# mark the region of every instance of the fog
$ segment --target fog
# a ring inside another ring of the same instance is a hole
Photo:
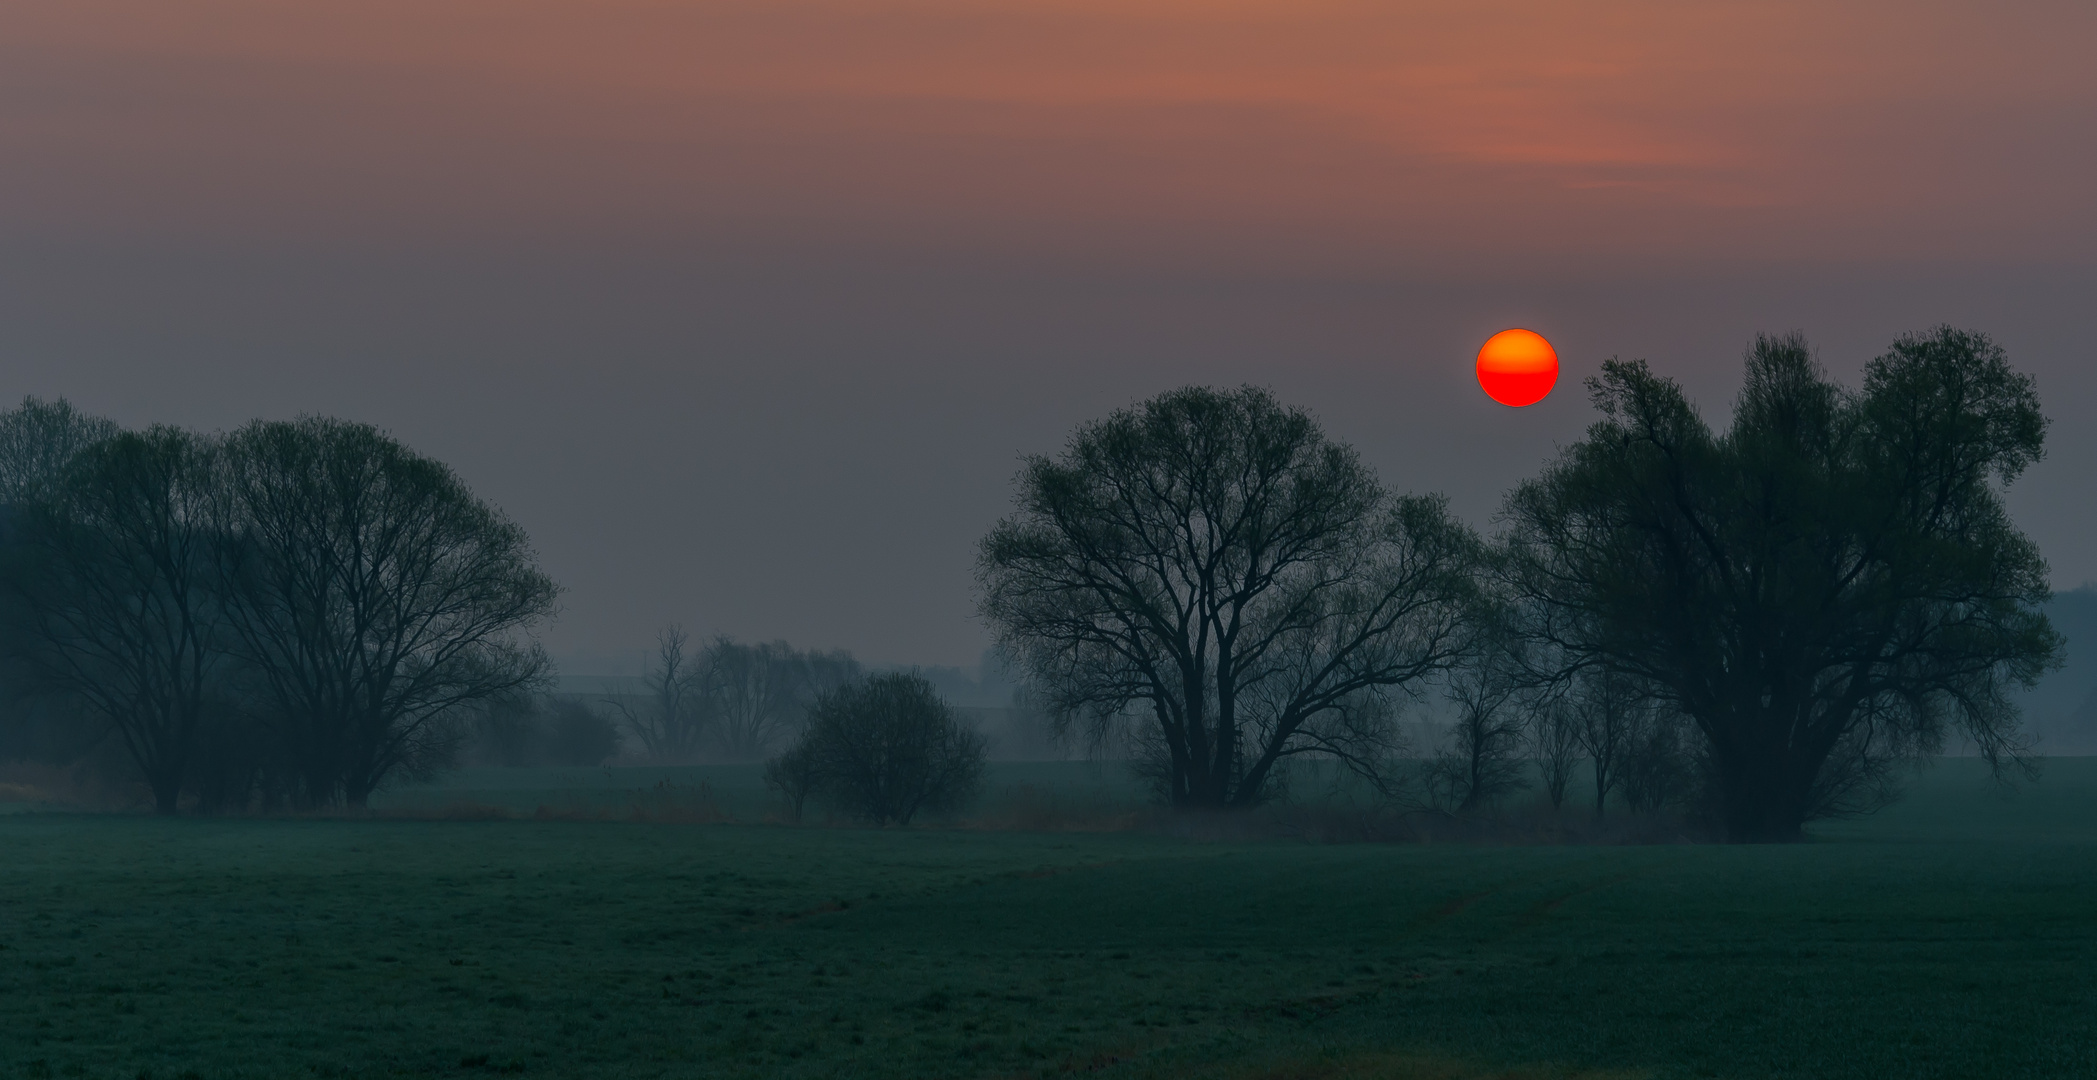
[[[128,425],[169,422],[208,429],[311,411],[371,422],[448,464],[527,528],[565,596],[543,639],[566,672],[631,675],[660,625],[846,650],[873,664],[972,665],[989,638],[973,616],[974,543],[1007,508],[1021,455],[1057,451],[1075,425],[1174,385],[1260,383],[1312,411],[1398,490],[1447,492],[1462,517],[1487,528],[1503,494],[1591,420],[1579,381],[1607,356],[1642,357],[1687,385],[1707,414],[1721,419],[1737,387],[1740,351],[1758,330],[1804,329],[1831,370],[1848,380],[1895,335],[1945,321],[1991,332],[2037,380],[2052,425],[2048,458],[2011,489],[2012,506],[2066,588],[2097,577],[2097,511],[2082,480],[2097,440],[2075,417],[2097,407],[2082,304],[2097,276],[2077,268],[1954,269],[1895,266],[1785,266],[1430,278],[1416,273],[1288,275],[1239,266],[1173,272],[853,250],[646,251],[516,247],[496,251],[342,250],[40,241],[0,245],[0,394],[62,396]],[[1468,362],[1483,338],[1509,324],[1542,328],[1566,361],[1558,390],[1533,408],[1505,410],[1478,393]]]

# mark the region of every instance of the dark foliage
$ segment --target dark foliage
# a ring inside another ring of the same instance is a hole
[[[767,781],[794,805],[795,813],[811,793],[863,822],[907,824],[918,812],[954,809],[975,795],[983,771],[985,748],[980,736],[960,724],[929,681],[913,673],[892,673],[870,677],[830,690],[818,698],[799,742],[767,767]]]
[[[36,484],[15,507],[4,575],[17,619],[17,658],[41,687],[67,697],[119,738],[162,814],[176,811],[214,696],[230,665],[224,607],[213,588],[215,553],[222,546],[213,513],[217,454],[209,442],[176,429],[157,427],[144,432],[115,434],[76,451],[50,482]]]
[[[1396,748],[1391,697],[1451,665],[1463,650],[1480,542],[1434,498],[1390,496],[1350,448],[1329,441],[1305,412],[1283,407],[1265,390],[1188,388],[1166,394],[1079,429],[1062,457],[1029,459],[1018,479],[1018,510],[982,540],[978,571],[984,614],[1064,731],[1083,723],[1100,742],[1126,740],[1146,756],[1161,792],[1177,806],[1245,807],[1267,798],[1285,760],[1303,754],[1337,758],[1374,777]]]
[[[817,767],[817,757],[811,744],[805,738],[774,758],[766,764],[763,780],[767,787],[779,794],[788,807],[791,820],[798,823],[802,820],[808,799],[816,793],[821,777]]]
[[[189,803],[205,812],[280,805],[361,804],[391,775],[421,776],[447,764],[461,738],[466,706],[531,686],[545,663],[517,634],[549,610],[555,589],[533,566],[521,531],[472,497],[449,471],[367,427],[316,419],[252,426],[226,440],[160,426],[135,433],[33,399],[0,420],[0,643],[4,643],[9,742],[53,760],[97,761],[110,741],[120,745],[161,813]]]
[[[569,766],[597,766],[618,753],[620,746],[618,727],[609,719],[585,703],[570,699],[553,699],[547,703],[543,742],[545,759],[549,764]]]
[[[463,706],[535,686],[547,667],[542,653],[517,635],[551,612],[558,588],[535,567],[524,531],[473,495],[450,470],[364,425],[308,417],[294,422],[258,422],[232,435],[225,449],[223,587],[235,651],[263,689],[280,751],[293,773],[302,806],[343,802],[359,808],[389,775],[423,776],[447,764],[462,735]]]
[[[1677,385],[1638,363],[1611,361],[1589,386],[1604,419],[1508,501],[1507,583],[1528,606],[1533,637],[1569,671],[1619,672],[1648,687],[1662,708],[1694,724],[1720,829],[1734,841],[1795,839],[1806,819],[1873,808],[1887,798],[1898,762],[1939,749],[1948,730],[1957,730],[1998,766],[2020,760],[2017,714],[2005,691],[2031,682],[2055,660],[2059,640],[2038,608],[2049,596],[2043,559],[2005,514],[2000,489],[2040,456],[2044,426],[2033,387],[1985,336],[1947,328],[1902,339],[1868,366],[1861,392],[1828,382],[1800,337],[1759,338],[1747,357],[1746,382],[1729,431],[1712,432]]]

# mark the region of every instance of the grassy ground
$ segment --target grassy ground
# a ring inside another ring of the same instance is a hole
[[[1951,1077],[2097,1075],[2097,762],[2067,760],[2018,796],[2000,795],[1966,762],[1941,765],[1894,811],[1785,847],[1225,844],[1150,834],[841,829],[568,821],[157,820],[121,815],[18,814],[0,817],[0,1075],[125,1077],[572,1076],[1005,1077],[1084,1072],[1105,1077],[1466,1078],[1490,1076]]]

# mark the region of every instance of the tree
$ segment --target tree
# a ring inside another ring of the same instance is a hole
[[[146,431],[107,436],[72,452],[54,479],[15,475],[20,484],[7,576],[25,658],[40,684],[76,700],[118,734],[162,814],[175,812],[226,664],[222,606],[213,590],[213,567],[219,539],[212,514],[216,453],[211,442],[178,429],[157,426]]]
[[[1544,790],[1552,808],[1556,810],[1563,808],[1571,781],[1583,756],[1583,745],[1577,720],[1572,709],[1564,701],[1551,701],[1533,711],[1530,723],[1530,736]]]
[[[1678,386],[1639,363],[1610,361],[1589,387],[1603,419],[1507,501],[1509,583],[1535,616],[1532,632],[1574,670],[1616,671],[1650,685],[1663,708],[1695,724],[1723,833],[1733,841],[1793,840],[1811,817],[1869,810],[1890,796],[1897,763],[1939,747],[1948,729],[1963,733],[1998,769],[2021,761],[2017,711],[2005,693],[2056,663],[2060,642],[2039,607],[2049,596],[2044,560],[2004,511],[2001,490],[2042,454],[2044,425],[2033,386],[1984,335],[1943,328],[1903,338],[1868,365],[1860,393],[1830,383],[1799,336],[1759,337],[1747,355],[1745,385],[1726,433],[1709,429]]]
[[[801,802],[812,791],[861,820],[877,824],[907,824],[918,811],[952,809],[973,795],[980,782],[986,749],[979,735],[961,725],[929,681],[913,673],[892,673],[866,678],[820,695],[799,743],[771,763],[766,780],[793,802],[797,818]]]
[[[539,696],[526,693],[514,693],[483,700],[472,711],[472,737],[471,756],[479,762],[508,767],[526,767],[541,764],[545,756],[547,735],[543,702]]]
[[[61,475],[76,453],[117,434],[120,428],[111,421],[81,413],[63,398],[47,403],[33,397],[25,397],[17,409],[0,414],[0,505],[22,504]]]
[[[706,722],[702,665],[695,665],[685,652],[689,637],[681,627],[673,624],[659,633],[657,655],[644,672],[645,698],[638,709],[624,700],[608,699],[606,703],[619,712],[624,727],[636,737],[648,759],[661,763],[687,763],[697,756]]]
[[[701,675],[706,711],[722,755],[734,761],[759,758],[802,723],[807,708],[815,693],[841,685],[858,674],[858,665],[843,653],[827,654],[797,650],[784,641],[743,645],[723,635],[705,651]]]
[[[1390,697],[1452,664],[1462,651],[1479,542],[1436,498],[1389,496],[1350,448],[1329,441],[1305,412],[1284,408],[1264,389],[1174,391],[1080,428],[1061,458],[1031,457],[1018,477],[1017,513],[998,524],[981,544],[978,572],[984,614],[1064,731],[1083,720],[1099,739],[1126,732],[1150,752],[1153,779],[1173,804],[1241,808],[1261,801],[1283,762],[1303,754],[1325,755],[1373,776],[1394,750]]]
[[[1686,744],[1684,726],[1679,716],[1664,710],[1649,708],[1634,713],[1634,726],[1630,727],[1628,740],[1620,752],[1618,789],[1627,809],[1635,814],[1660,812],[1693,799],[1696,780],[1692,749]]]
[[[1429,763],[1427,777],[1431,804],[1446,811],[1469,813],[1497,804],[1501,799],[1528,786],[1520,753],[1529,723],[1520,710],[1522,686],[1512,670],[1492,654],[1479,656],[1452,674],[1446,695],[1458,711],[1442,748]]]
[[[0,413],[0,557],[18,564],[24,554],[6,549],[24,536],[20,525],[36,495],[57,481],[67,464],[81,450],[116,434],[120,429],[112,421],[83,414],[62,398],[50,403],[26,396],[17,408]],[[0,692],[0,757],[39,756],[67,764],[89,753],[108,733],[106,726],[77,723],[77,702],[40,693],[34,671],[19,664],[29,642],[0,642],[0,654],[11,659]],[[20,596],[0,590],[0,633],[26,633],[31,620],[7,606]]]
[[[1652,693],[1627,676],[1607,671],[1585,671],[1575,677],[1564,705],[1571,729],[1590,764],[1596,818],[1604,817],[1607,797],[1621,779],[1620,766],[1633,757],[1644,733],[1658,722],[1653,718]]]
[[[559,589],[537,569],[524,530],[476,497],[451,470],[365,425],[312,417],[289,422],[256,422],[228,439],[221,572],[240,657],[254,668],[271,699],[273,723],[309,806],[340,800],[362,808],[373,790],[396,772],[419,776],[446,762],[464,706],[535,686],[547,667],[543,653],[521,635],[551,611]]]
[[[544,734],[545,757],[551,764],[596,767],[619,752],[620,740],[618,728],[607,718],[583,702],[570,699],[553,699],[548,706],[549,717]]]

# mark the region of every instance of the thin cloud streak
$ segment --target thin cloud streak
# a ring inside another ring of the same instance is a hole
[[[2097,119],[2097,78],[2076,44],[2097,37],[2097,13],[2081,6],[1614,4],[1183,4],[547,3],[421,2],[286,8],[250,1],[171,7],[134,0],[87,1],[0,16],[11,88],[0,105],[2,226],[301,236],[321,244],[377,235],[862,236],[966,250],[1095,252],[1157,260],[1191,244],[1193,261],[1265,250],[1288,265],[1552,257],[1707,260],[1749,257],[2085,260],[2069,234],[2092,220],[2078,181],[2097,165],[2097,147],[2057,133]],[[1978,206],[1994,208],[1956,227],[1942,219]]]

